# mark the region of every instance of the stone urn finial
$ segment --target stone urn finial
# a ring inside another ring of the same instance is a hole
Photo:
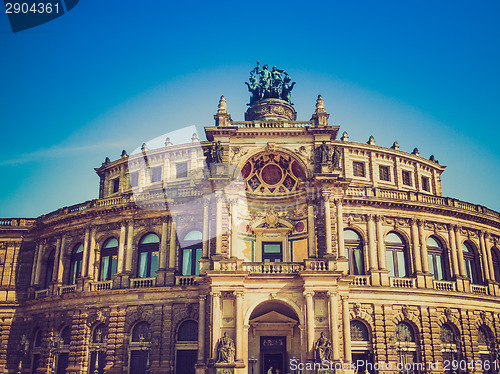
[[[218,108],[218,113],[222,113],[227,114],[227,107],[225,97],[222,95],[219,101]]]

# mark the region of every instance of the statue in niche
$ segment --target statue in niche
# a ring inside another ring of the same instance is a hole
[[[235,357],[235,346],[233,340],[229,337],[226,331],[221,339],[220,337],[217,347],[217,363],[226,363],[233,364]]]
[[[321,362],[325,360],[330,361],[332,360],[332,345],[329,339],[327,339],[324,332],[321,332],[321,335],[319,339],[315,342],[314,346],[315,358],[316,362]]]
[[[218,141],[214,146],[212,154],[212,162],[215,163],[222,163],[223,150],[223,146],[221,145],[221,141]]]
[[[332,160],[332,164],[334,169],[340,168],[340,164],[342,153],[341,149],[337,146],[334,147],[334,148]]]
[[[330,151],[329,147],[326,142],[324,140],[319,148],[319,154],[322,165],[328,163],[329,159],[329,155]]]

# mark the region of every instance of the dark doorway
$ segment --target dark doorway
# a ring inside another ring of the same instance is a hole
[[[283,262],[282,243],[278,242],[277,242],[264,242],[263,245],[262,261],[265,262]]]
[[[59,374],[65,374],[68,366],[69,358],[69,353],[61,353],[58,355],[57,364],[57,368],[56,373]]]
[[[285,365],[286,341],[286,337],[267,337],[261,336],[261,348],[260,346],[262,357],[262,374],[286,374]],[[269,371],[272,365],[272,370],[270,373]]]
[[[177,350],[176,365],[176,374],[195,374],[195,367],[197,360],[197,350]]]
[[[366,373],[367,369],[370,374],[374,374],[372,354],[368,351],[353,351],[352,354],[352,361],[355,366],[356,366],[356,370],[360,373]]]
[[[147,370],[148,352],[146,351],[141,351],[137,350],[137,351],[133,350],[135,351],[131,351],[130,358],[130,374],[145,374]]]

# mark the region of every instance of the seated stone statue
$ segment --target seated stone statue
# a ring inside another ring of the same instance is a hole
[[[321,362],[325,360],[330,361],[332,360],[331,354],[332,352],[331,342],[325,337],[325,333],[323,332],[322,332],[320,337],[316,342],[314,345],[315,358],[316,362]]]
[[[227,363],[231,364],[234,363],[235,355],[235,348],[233,340],[229,337],[226,331],[223,336],[219,341],[217,345],[217,363]]]

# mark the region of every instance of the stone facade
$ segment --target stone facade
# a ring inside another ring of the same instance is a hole
[[[325,357],[333,365],[346,364],[338,371],[353,372],[352,362],[360,371],[394,373],[400,371],[447,372],[446,363],[455,360],[464,372],[494,372],[480,365],[495,360],[500,332],[500,214],[488,208],[442,196],[441,175],[445,168],[434,160],[399,151],[397,143],[391,148],[376,146],[373,137],[365,144],[350,142],[346,132],[337,140],[339,127],[330,125],[323,101],[319,96],[311,121],[297,121],[295,112],[276,118],[290,104],[267,102],[265,110],[249,109],[251,121],[232,121],[222,97],[213,127],[205,127],[207,142],[193,136],[191,143],[174,145],[167,139],[164,147],[150,149],[145,143],[139,153],[104,162],[96,171],[101,178],[98,199],[63,208],[34,219],[0,219],[0,371],[6,373],[177,373],[267,373],[271,364],[282,373],[292,373]],[[412,368],[399,370],[398,365],[407,364]]]

